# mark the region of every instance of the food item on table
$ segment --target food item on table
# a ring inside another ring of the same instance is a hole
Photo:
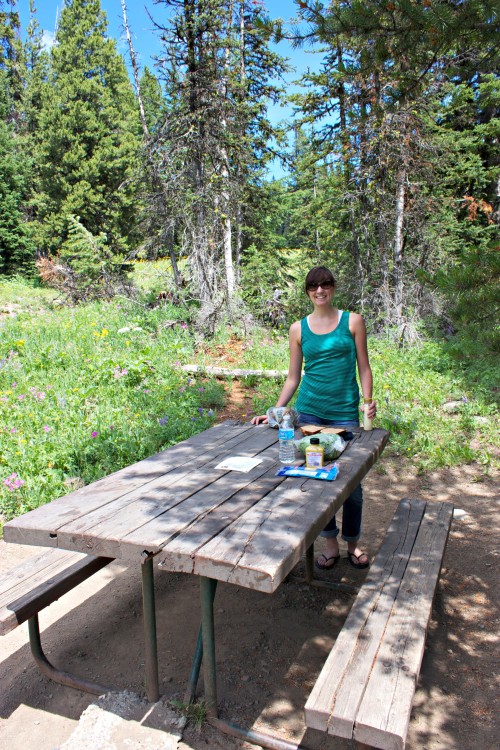
[[[324,463],[324,447],[320,443],[319,437],[311,437],[309,446],[307,446],[305,451],[306,461],[306,468],[312,468],[317,469],[322,467]]]
[[[319,425],[304,425],[300,427],[302,434],[305,436],[313,435],[322,431],[323,428]]]
[[[337,458],[344,450],[347,444],[339,434],[325,434],[321,432],[315,435],[313,439],[319,439],[320,444],[324,450],[324,459],[327,461]],[[310,444],[312,437],[306,436],[295,442],[296,447],[298,451],[305,455],[306,449]]]

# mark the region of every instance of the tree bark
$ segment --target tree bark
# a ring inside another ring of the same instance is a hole
[[[404,223],[406,180],[406,168],[401,168],[398,173],[397,178],[396,209],[396,214],[393,257],[394,263],[394,291],[395,321],[396,325],[401,325],[403,318],[403,252],[404,236],[403,231]]]

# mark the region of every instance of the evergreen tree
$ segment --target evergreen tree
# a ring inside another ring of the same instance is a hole
[[[19,125],[22,115],[21,105],[22,93],[22,48],[19,36],[19,16],[15,9],[15,2],[0,2],[0,273],[11,273],[25,270],[32,258],[33,251],[24,222],[23,205],[27,197],[30,166],[29,154],[19,136]]]
[[[437,117],[436,103],[444,94],[446,81],[467,78],[470,83],[477,74],[495,70],[498,48],[499,21],[493,0],[467,0],[457,3],[444,3],[434,0],[418,3],[397,0],[386,4],[375,2],[331,3],[326,10],[318,3],[300,2],[301,14],[310,24],[310,33],[326,46],[325,62],[320,74],[307,77],[316,90],[303,96],[302,103],[307,117],[320,117],[335,112],[338,121],[326,125],[322,132],[325,148],[319,158],[329,152],[344,183],[334,205],[338,215],[345,217],[342,228],[345,246],[349,248],[359,305],[367,299],[385,322],[401,325],[412,305],[423,309],[424,291],[418,281],[417,270],[421,267],[433,271],[444,259],[432,244],[432,238],[441,235],[437,229],[435,207],[441,192],[437,186],[441,163],[448,162],[436,132]]]
[[[69,217],[75,215],[91,235],[99,237],[105,234],[108,247],[113,254],[127,252],[135,240],[134,232],[136,224],[135,191],[133,178],[138,152],[138,124],[133,93],[122,57],[116,51],[115,42],[107,36],[107,20],[98,0],[67,0],[61,14],[50,58],[51,67],[47,82],[42,85],[42,102],[36,135],[37,145],[35,153],[37,166],[36,193],[34,199],[36,214],[36,236],[41,253],[58,254],[68,240]]]
[[[0,119],[0,273],[11,273],[26,270],[33,258],[33,249],[24,224],[22,207],[27,191],[29,163],[26,157],[18,147],[19,141],[14,132],[13,128]]]
[[[264,36],[255,33],[254,22],[262,10],[246,0],[231,2],[223,8],[217,0],[163,0],[160,4],[174,10],[171,20],[162,30],[165,52],[161,73],[165,86],[168,108],[164,126],[158,134],[157,149],[161,159],[160,170],[170,197],[171,228],[180,253],[188,255],[194,291],[202,306],[201,320],[210,328],[221,311],[231,311],[243,246],[244,202],[247,188],[264,164],[266,143],[272,131],[264,113],[267,102],[279,95],[269,80],[283,70],[283,60],[270,51]]]

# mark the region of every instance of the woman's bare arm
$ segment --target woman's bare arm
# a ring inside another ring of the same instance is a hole
[[[291,325],[289,332],[289,365],[287,377],[280,395],[277,402],[276,406],[281,407],[286,406],[293,396],[299,385],[301,380],[303,356],[301,346],[301,325],[299,320]],[[260,415],[255,417],[251,420],[252,424],[267,423],[268,421],[267,415]]]
[[[373,378],[368,353],[366,327],[363,317],[356,313],[351,313],[349,320],[349,327],[355,342],[357,362],[358,369],[362,392],[364,399],[371,399],[373,395]],[[374,400],[369,404],[363,404],[362,409],[367,411],[369,417],[374,418],[376,414],[376,402]]]

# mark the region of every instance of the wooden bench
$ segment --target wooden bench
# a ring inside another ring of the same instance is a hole
[[[0,635],[5,635],[23,622],[28,621],[30,643],[31,650],[36,662],[44,674],[55,681],[95,694],[106,692],[107,688],[84,680],[56,668],[48,661],[42,650],[38,618],[39,612],[111,562],[112,558],[87,555],[77,552],[70,552],[56,548],[50,548],[45,551],[29,559],[0,577]]]
[[[405,745],[414,694],[422,660],[434,593],[439,575],[453,513],[453,505],[446,503],[427,503],[421,500],[405,499],[400,502],[386,536],[310,695],[305,706],[306,726],[337,736],[356,740],[360,745],[385,750],[402,750]]]

